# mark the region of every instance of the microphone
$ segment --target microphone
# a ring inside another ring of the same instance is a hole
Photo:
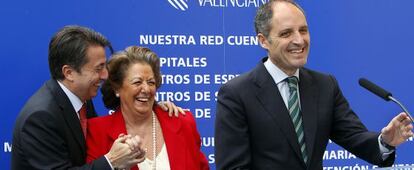
[[[389,92],[380,87],[375,84],[364,78],[360,78],[359,81],[360,86],[361,86],[373,93],[387,101],[392,100],[389,97],[393,95]]]
[[[410,118],[411,122],[414,122],[413,118],[412,117],[409,113],[408,111],[396,98],[392,97],[392,94],[384,89],[380,87],[368,80],[364,78],[360,78],[359,81],[359,85],[363,87],[373,93],[387,101],[391,101],[390,100],[399,105],[402,109],[408,116]]]

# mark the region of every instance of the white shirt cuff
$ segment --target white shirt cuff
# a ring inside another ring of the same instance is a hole
[[[378,142],[380,150],[381,156],[382,154],[382,159],[384,160],[388,158],[390,154],[392,154],[395,150],[392,149],[392,150],[389,149],[384,146],[381,142],[381,135],[379,135],[378,140]]]
[[[114,169],[111,163],[108,158],[104,155],[105,158],[110,166],[112,170],[114,170]]]

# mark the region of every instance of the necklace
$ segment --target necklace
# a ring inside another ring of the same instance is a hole
[[[157,145],[156,141],[157,143],[156,138],[156,121],[155,114],[156,113],[152,112],[152,138],[153,142],[152,140],[153,144],[152,142],[153,148],[153,162],[152,169],[155,170],[156,170],[156,145],[157,147],[156,143]]]

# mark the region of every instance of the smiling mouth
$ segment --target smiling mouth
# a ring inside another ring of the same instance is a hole
[[[149,101],[149,97],[137,97],[136,100],[140,102],[148,102]]]
[[[305,50],[305,48],[300,48],[302,49],[296,49],[288,50],[289,53],[298,54],[303,53]]]

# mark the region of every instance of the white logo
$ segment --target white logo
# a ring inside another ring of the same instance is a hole
[[[188,9],[187,1],[189,0],[168,0],[169,3],[175,8],[179,10],[180,10],[184,11]]]
[[[229,7],[238,8],[257,8],[264,4],[268,2],[270,0],[198,0],[197,3],[200,7],[205,8],[225,8]],[[182,11],[186,11],[188,8],[188,4],[187,4],[189,0],[168,0],[171,6],[178,10]]]

